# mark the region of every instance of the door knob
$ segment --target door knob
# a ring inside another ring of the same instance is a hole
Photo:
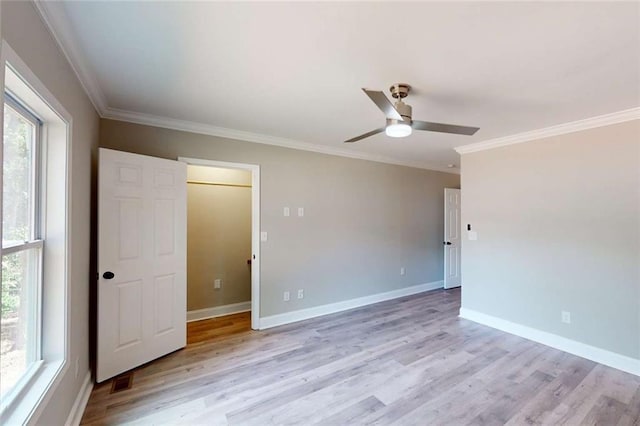
[[[114,272],[108,271],[104,273],[103,276],[104,279],[113,279],[115,276]]]
[[[443,243],[446,245],[451,245],[452,243],[448,241]]]

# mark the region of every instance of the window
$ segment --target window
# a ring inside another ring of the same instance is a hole
[[[70,317],[69,302],[70,240],[70,190],[71,174],[70,165],[72,117],[3,39],[0,51],[0,76],[4,73],[4,79],[0,79],[0,95],[4,95],[1,128],[3,144],[1,165],[2,235],[1,258],[2,308],[0,322],[1,339],[0,366],[0,424],[37,424],[50,395],[54,393],[66,377],[78,375],[79,355],[71,363],[69,332]]]
[[[40,341],[42,271],[43,241],[41,237],[40,150],[41,122],[9,93],[5,94],[2,175],[2,287],[0,328],[1,332],[0,345],[0,398],[4,402],[13,392],[21,380],[27,379],[36,369],[41,358]]]

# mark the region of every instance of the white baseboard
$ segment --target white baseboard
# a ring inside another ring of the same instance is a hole
[[[636,359],[599,348],[573,340],[526,326],[469,309],[461,308],[459,315],[462,318],[476,322],[499,330],[525,338],[565,352],[585,358],[635,375],[640,376],[640,360]]]
[[[251,301],[242,302],[198,310],[188,311],[187,314],[187,322],[197,321],[221,316],[244,312],[251,311]]]
[[[443,281],[437,281],[391,291],[329,304],[294,311],[260,318],[260,329],[265,329],[308,319],[351,309],[384,301],[406,296],[428,291],[441,288],[443,287]]]
[[[83,384],[71,409],[67,419],[64,426],[75,426],[79,425],[83,415],[90,396],[91,392],[93,388],[93,382],[91,378],[91,371],[87,371]]]

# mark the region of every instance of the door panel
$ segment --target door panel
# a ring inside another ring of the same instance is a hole
[[[156,321],[155,326],[155,335],[157,335],[172,331],[176,326],[173,320],[174,316],[174,304],[171,295],[175,294],[175,274],[171,274],[155,278],[155,292],[154,296],[155,306],[155,317]]]
[[[461,286],[461,223],[460,214],[461,202],[459,189],[454,189],[446,188],[444,196],[445,211],[444,212],[445,221],[444,248],[444,288],[450,288]]]
[[[116,225],[119,232],[118,241],[119,251],[119,260],[140,259],[142,244],[141,236],[142,216],[142,200],[138,199],[121,199],[117,200],[119,209],[119,221]]]
[[[180,348],[186,346],[186,163],[104,149],[100,149],[99,189],[98,326],[97,382],[100,382]],[[108,280],[102,275],[108,271],[115,275]]]
[[[157,256],[170,255],[174,254],[175,250],[174,238],[175,232],[164,232],[173,229],[175,221],[174,207],[174,200],[170,199],[157,199],[154,204],[154,227],[155,225],[154,234],[156,237],[154,243],[154,251]]]
[[[122,349],[123,347],[141,343],[142,339],[142,280],[122,283],[117,285],[117,290],[118,322],[118,344],[116,349]]]

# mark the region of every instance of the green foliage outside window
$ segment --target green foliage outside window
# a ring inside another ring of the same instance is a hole
[[[33,128],[32,124],[25,120],[12,110],[4,107],[4,145],[3,180],[3,246],[8,242],[23,242],[32,238],[30,234],[31,172],[31,157],[32,153],[31,140]],[[1,318],[5,319],[13,317],[18,314],[23,275],[23,269],[24,265],[19,256],[2,256],[2,277]]]

